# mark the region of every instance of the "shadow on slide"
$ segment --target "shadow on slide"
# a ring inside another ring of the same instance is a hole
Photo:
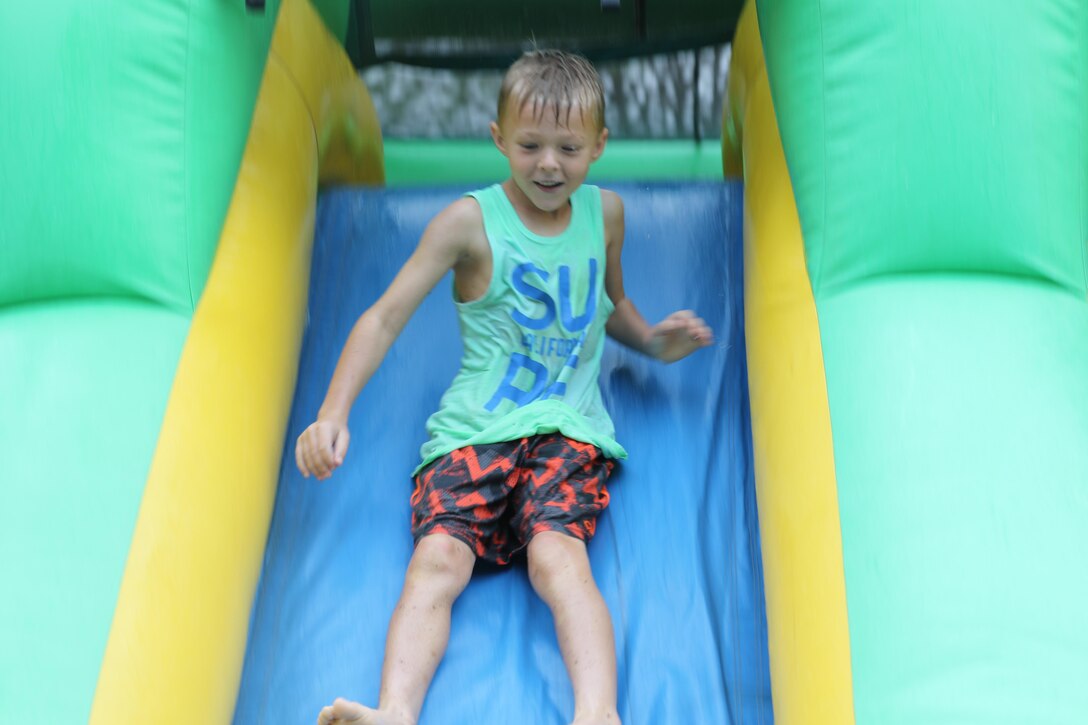
[[[650,321],[679,308],[693,308],[713,326],[718,344],[672,366],[661,365],[609,342],[602,363],[601,387],[621,441],[631,454],[611,480],[612,501],[589,548],[595,574],[614,621],[618,653],[620,713],[624,723],[772,723],[761,566],[752,471],[742,306],[741,186],[727,183],[613,184],[626,201],[627,223],[624,263],[627,292]],[[449,282],[441,283],[423,303],[352,410],[352,446],[344,466],[326,483],[302,479],[294,464],[294,440],[316,413],[352,323],[380,295],[411,251],[428,220],[467,188],[340,190],[327,191],[319,203],[307,328],[262,577],[257,594],[235,723],[308,723],[337,695],[372,704],[377,700],[385,632],[411,551],[408,497],[426,420],[456,371],[461,351]],[[502,570],[480,568],[454,608],[452,639],[424,707],[421,722],[445,725],[492,723],[555,724],[569,722],[574,705],[548,610],[533,594],[522,562]]]

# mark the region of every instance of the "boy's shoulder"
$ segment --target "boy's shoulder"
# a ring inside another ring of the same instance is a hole
[[[436,217],[445,217],[447,223],[452,224],[471,225],[477,223],[482,223],[482,214],[480,205],[476,199],[471,196],[466,195],[458,198],[445,207]]]
[[[617,206],[622,210],[623,204],[622,198],[618,193],[603,187],[598,187],[602,204],[603,207],[612,206]]]
[[[606,231],[606,236],[608,244],[617,239],[622,239],[624,223],[624,207],[622,197],[617,193],[604,188],[600,188],[601,209]]]
[[[454,237],[470,237],[483,230],[483,214],[480,206],[473,197],[463,196],[453,201],[435,215],[431,221],[430,226],[439,231]]]
[[[421,246],[445,256],[452,255],[455,259],[478,253],[482,245],[487,245],[481,208],[471,197],[460,197],[438,212],[430,221],[421,240]]]

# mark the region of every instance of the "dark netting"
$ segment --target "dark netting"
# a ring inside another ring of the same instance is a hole
[[[607,124],[614,139],[720,139],[722,106],[732,45],[723,45],[597,63],[606,95]],[[447,70],[386,63],[365,69],[361,74],[371,92],[386,138],[488,138],[488,123],[494,118],[502,70]]]

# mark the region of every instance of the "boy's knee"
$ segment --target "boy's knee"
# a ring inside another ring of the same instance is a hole
[[[545,532],[535,536],[531,541],[528,548],[528,571],[531,583],[538,594],[545,596],[556,587],[573,577],[579,580],[586,578],[589,571],[588,559],[584,543],[578,539],[555,532]]]
[[[411,578],[459,591],[464,587],[471,575],[475,561],[475,557],[467,545],[454,537],[442,534],[423,536],[418,543],[411,563],[409,575]]]

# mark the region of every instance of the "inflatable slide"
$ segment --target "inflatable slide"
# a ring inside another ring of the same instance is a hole
[[[667,367],[611,346],[602,365],[602,390],[631,456],[612,479],[612,502],[589,549],[596,577],[615,619],[620,677],[621,716],[625,722],[757,722],[771,718],[751,474],[742,330],[739,193],[737,184],[661,183],[613,185],[628,203],[627,292],[654,318],[686,304],[703,311],[721,339],[707,354]],[[354,443],[342,469],[324,483],[303,479],[295,468],[293,438],[285,448],[267,553],[257,600],[235,722],[306,722],[334,692],[370,703],[377,699],[385,633],[412,549],[408,499],[423,425],[458,366],[461,348],[449,284],[442,284],[426,300],[357,402],[350,423]],[[556,723],[569,721],[574,708],[548,610],[531,589],[523,564],[500,570],[477,567],[476,576],[454,607],[450,646],[424,707],[424,723]],[[338,189],[325,193],[319,208],[307,329],[289,431],[296,435],[312,421],[357,311],[374,301],[413,249],[427,221],[463,190],[443,188],[375,190]]]
[[[696,308],[715,328],[719,345],[675,366],[658,366],[616,346],[607,350],[600,384],[632,459],[621,467],[590,554],[617,631],[621,713],[626,723],[1081,723],[1088,708],[1088,570],[1088,268],[1088,6],[1079,0],[869,3],[859,0],[761,0],[746,6],[736,31],[722,138],[723,182],[655,169],[640,142],[612,144],[591,178],[626,197],[628,291],[651,319],[679,306]],[[381,126],[355,67],[366,62],[427,59],[386,54],[371,30],[384,22],[455,35],[463,29],[440,2],[182,0],[102,4],[66,0],[0,7],[0,521],[0,723],[306,723],[335,695],[374,700],[384,631],[408,556],[407,493],[424,422],[459,356],[447,284],[429,297],[353,411],[354,448],[347,467],[323,485],[299,478],[289,451],[318,404],[351,321],[386,285],[433,212],[486,179],[474,149],[444,156],[426,186],[385,188]],[[454,636],[423,713],[423,723],[567,722],[572,703],[549,620],[519,568],[480,571],[454,610]],[[657,53],[682,43],[670,30],[688,21],[727,41],[737,21],[735,3],[641,1],[570,9],[594,18],[569,45],[602,57],[635,46]],[[498,63],[526,30],[516,23],[466,56],[442,63]],[[628,20],[629,37],[609,36],[597,15]]]

